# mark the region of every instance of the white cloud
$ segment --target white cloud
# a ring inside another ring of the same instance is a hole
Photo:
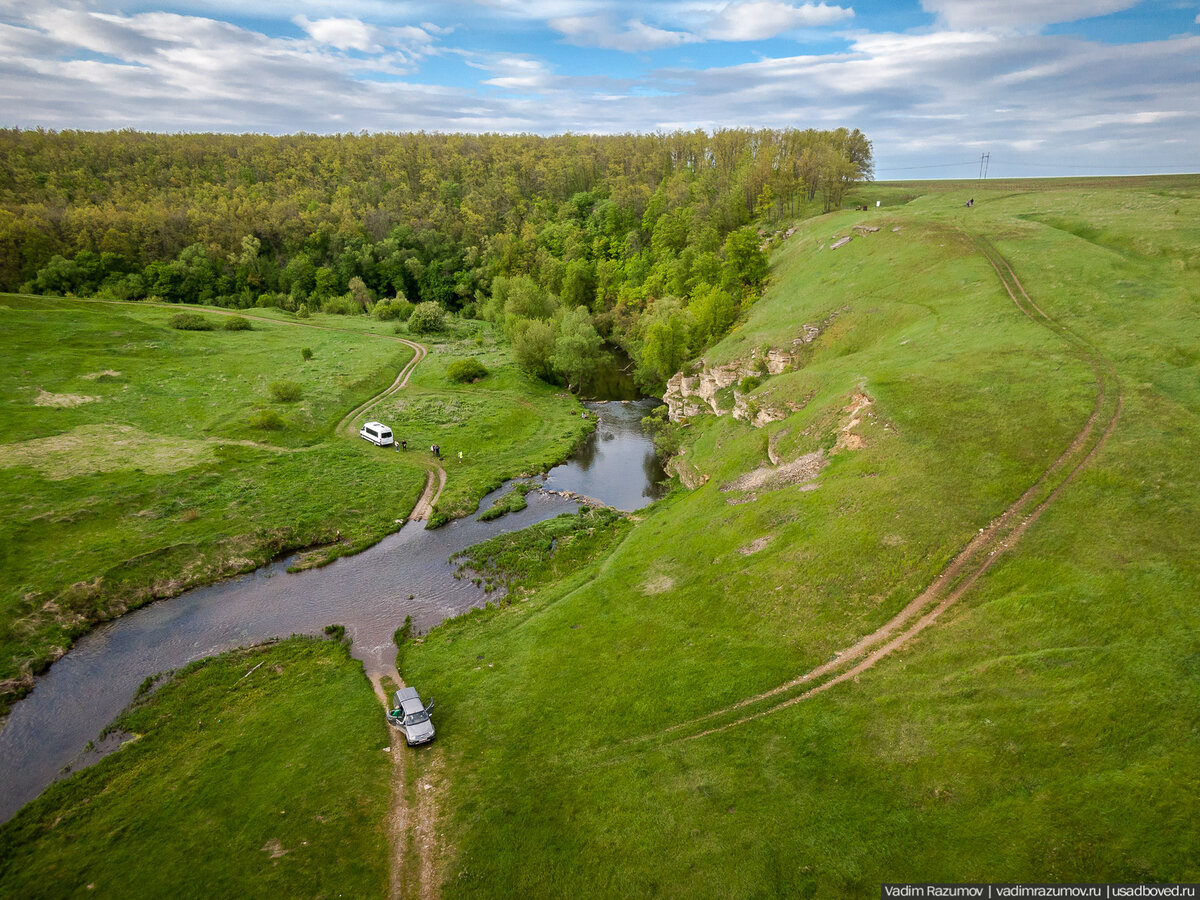
[[[941,23],[953,29],[992,28],[1034,29],[1049,24],[1069,22],[1109,14],[1136,6],[1141,0],[921,0],[922,8],[937,15]]]
[[[845,21],[855,15],[852,8],[809,3],[797,6],[775,0],[750,0],[746,2],[729,3],[704,29],[704,36],[712,40],[741,41],[763,40],[797,28],[823,26]]]
[[[552,19],[548,22],[549,26],[564,36],[572,44],[635,52],[674,47],[699,41],[699,37],[685,31],[671,31],[646,24],[638,19],[630,19],[621,26],[616,26],[607,16],[571,16]]]
[[[968,159],[990,149],[993,173],[1004,174],[1003,160],[1024,156],[1032,166],[1100,160],[1116,166],[1147,163],[1193,165],[1189,151],[1200,139],[1200,35],[1148,42],[1109,44],[985,23],[988,27],[932,28],[906,33],[850,32],[846,50],[706,68],[690,64],[646,73],[633,60],[612,76],[577,77],[568,61],[539,59],[532,44],[512,43],[513,52],[491,54],[445,45],[446,26],[416,27],[394,18],[384,26],[339,6],[335,16],[300,2],[303,36],[277,37],[208,17],[164,13],[102,14],[71,0],[33,0],[0,23],[0,125],[25,127],[272,132],[386,130],[574,132],[603,133],[740,126],[861,128],[874,143],[881,177],[892,167]],[[585,3],[549,5],[574,11],[561,33],[629,49],[686,44],[708,34],[708,24],[731,10],[805,10],[801,4],[683,0],[676,4],[643,4],[662,19],[602,19]],[[457,87],[422,82],[413,64],[433,52],[480,69],[476,83]],[[764,14],[756,28],[790,27],[783,13],[774,20]],[[437,14],[415,7],[409,21],[418,22]],[[1035,168],[1018,174],[1070,174],[1061,170]],[[536,31],[509,21],[515,35]],[[470,26],[454,29],[454,35],[471,35]],[[688,21],[697,31],[673,30]]]
[[[553,85],[553,75],[542,61],[525,57],[508,56],[495,59],[486,68],[499,74],[487,79],[483,83],[491,86],[508,89],[524,93],[545,91]]]
[[[314,40],[343,50],[352,49],[367,53],[378,53],[382,48],[373,38],[373,28],[358,20],[349,18],[328,18],[312,21],[303,15],[297,15],[292,20],[309,34]]]

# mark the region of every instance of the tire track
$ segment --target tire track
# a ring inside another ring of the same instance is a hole
[[[714,711],[668,727],[657,734],[631,739],[627,744],[657,739],[692,740],[732,728],[787,708],[857,676],[911,641],[958,601],[999,558],[1018,541],[1094,457],[1114,430],[1123,407],[1120,383],[1110,362],[1101,356],[1093,345],[1047,314],[1028,294],[1008,260],[984,237],[974,237],[975,246],[993,268],[1014,305],[1032,321],[1053,331],[1071,346],[1092,368],[1098,388],[1092,413],[1072,442],[1019,498],[972,539],[926,589],[884,625],[851,646],[837,652],[831,660],[787,682]],[[770,705],[737,715],[761,704]],[[730,721],[719,721],[733,714],[738,716]]]
[[[436,753],[429,778],[440,783],[436,787],[427,781],[414,785],[417,801],[413,809],[408,799],[410,766],[407,757],[407,745],[399,730],[389,726],[390,750],[392,758],[391,801],[388,818],[390,886],[389,895],[394,900],[412,897],[431,900],[441,895],[437,877],[437,863],[441,851],[436,828],[438,813],[434,796],[444,782],[440,754]],[[371,334],[409,346],[415,353],[390,386],[350,411],[334,428],[334,435],[354,436],[353,421],[396,392],[406,387],[415,368],[428,354],[427,348],[417,342],[394,336]],[[443,468],[435,464],[427,470],[426,484],[407,521],[412,522],[428,518],[445,484],[447,476]],[[357,334],[348,330],[302,322],[288,322],[238,311],[204,309],[215,314],[228,316],[237,315],[265,322]],[[386,711],[390,705],[380,675],[369,678],[375,693]],[[136,304],[119,301],[88,301],[124,305],[150,305],[172,308],[169,304]],[[395,669],[388,674],[402,688],[405,683]]]
[[[364,414],[389,396],[406,386],[414,368],[427,356],[427,350],[422,344],[402,338],[394,337],[390,339],[398,342],[414,350],[414,356],[398,374],[393,384],[383,391],[361,404],[346,415],[335,428],[335,434],[344,430],[348,435],[353,435],[353,423],[356,418]]]

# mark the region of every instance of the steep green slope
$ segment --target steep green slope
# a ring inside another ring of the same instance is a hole
[[[447,781],[443,830],[453,845],[442,877],[448,895],[863,896],[889,880],[1195,880],[1200,759],[1199,570],[1191,547],[1200,505],[1194,454],[1200,434],[1194,251],[1200,244],[1200,189],[1193,178],[1160,192],[1125,185],[927,193],[901,207],[833,215],[808,223],[774,255],[775,283],[744,325],[711,354],[710,365],[746,358],[759,345],[796,350],[797,369],[765,379],[748,399],[788,415],[760,430],[727,417],[692,417],[682,458],[708,481],[659,503],[604,562],[497,614],[443,626],[407,653],[404,673],[437,694]],[[859,673],[834,656],[886,624],[932,584],[926,611],[945,600],[939,619]],[[784,464],[823,449],[827,466],[809,483],[722,490],[760,467],[779,478],[767,450]],[[788,684],[831,659],[846,679],[804,700],[804,690],[830,676]],[[833,251],[831,243],[859,222],[878,228]],[[805,324],[825,328],[811,344],[801,344]],[[733,711],[728,706],[779,689]]]

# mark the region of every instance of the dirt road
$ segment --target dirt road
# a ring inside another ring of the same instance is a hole
[[[973,237],[975,245],[992,266],[1013,303],[1027,317],[1058,335],[1078,352],[1092,368],[1096,378],[1096,394],[1093,412],[1072,442],[1014,504],[983,528],[924,591],[881,627],[835,654],[833,659],[778,686],[635,741],[659,739],[690,740],[729,729],[796,704],[841,683],[854,678],[911,641],[956,603],[1005,552],[1012,548],[1101,448],[1117,424],[1122,405],[1121,385],[1110,362],[1102,357],[1093,345],[1047,314],[1027,293],[1011,265],[985,237]]]

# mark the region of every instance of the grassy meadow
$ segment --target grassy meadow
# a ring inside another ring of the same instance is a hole
[[[424,341],[431,351],[405,389],[358,419],[383,417],[411,447],[399,455],[333,431],[345,414],[390,385],[413,351],[396,340],[393,325],[362,317],[320,316],[302,321],[273,309],[248,311],[251,330],[225,331],[220,313],[198,309],[215,330],[189,331],[169,327],[177,308],[3,295],[0,300],[6,326],[0,333],[0,472],[0,703],[4,707],[32,685],[32,678],[93,624],[159,597],[256,567],[287,551],[318,546],[303,562],[313,565],[365,547],[398,528],[419,497],[432,460],[426,448],[437,441],[448,451],[466,448],[463,465],[449,468],[441,515],[461,515],[503,477],[538,468],[565,456],[584,430],[575,400],[520,375],[484,324],[452,322],[449,330]],[[477,355],[495,374],[474,385],[452,386],[443,373],[452,358]],[[290,384],[298,399],[278,400],[278,383]],[[264,415],[279,427],[261,427]]]
[[[236,651],[194,663],[140,697],[115,725],[137,737],[93,767],[52,786],[0,832],[0,896],[31,898],[73,896],[382,897],[388,886],[387,818],[392,767],[387,730],[371,688],[341,642],[294,638],[277,644]]]
[[[404,646],[400,673],[436,699],[437,744],[406,756],[409,795],[431,782],[437,795],[441,894],[450,897],[870,897],[884,881],[1200,881],[1200,567],[1193,548],[1200,514],[1200,322],[1195,285],[1200,263],[1200,178],[872,184],[847,201],[871,207],[811,219],[774,250],[768,292],[705,361],[718,366],[766,346],[794,351],[797,364],[752,388],[750,400],[786,416],[759,429],[727,416],[693,416],[679,431],[686,463],[708,479],[631,516],[587,511],[496,538],[458,557],[464,576],[512,586],[511,601],[452,620]],[[434,338],[410,385],[365,414],[389,423],[411,449],[399,454],[330,434],[345,411],[387,386],[408,357],[384,322],[313,317],[338,332],[254,320],[252,332],[175,332],[164,325],[172,310],[1,297],[25,336],[0,334],[14,366],[4,373],[0,435],[10,647],[34,648],[33,611],[88,595],[66,587],[105,571],[110,584],[144,585],[151,565],[185,572],[232,539],[298,524],[267,519],[293,488],[312,506],[311,527],[367,536],[346,526],[386,479],[397,510],[416,499],[436,441],[449,477],[437,512],[460,516],[503,477],[552,463],[590,426],[573,400],[518,374],[488,327],[467,321]],[[98,765],[54,786],[0,830],[0,894],[23,896],[183,892],[284,896],[382,896],[386,891],[387,740],[376,700],[341,643],[298,639],[199,662],[138,701],[117,724],[141,738]],[[751,704],[752,721],[724,709],[812,670],[893,618],[1066,452],[1094,415],[1096,451],[1035,494],[1053,502],[933,626],[853,679],[790,705]],[[1027,317],[1008,296],[984,249],[1004,256],[1046,319]],[[449,361],[475,356],[492,374],[466,387],[445,377]],[[28,445],[95,426],[55,462]],[[271,405],[269,383],[284,376],[301,382],[303,401]],[[259,409],[276,408],[287,427],[267,434],[245,424]],[[270,338],[278,351],[229,365],[244,341]],[[798,483],[776,476],[799,459],[814,459],[815,477]],[[163,387],[155,374],[180,354],[192,356]],[[97,397],[74,405],[36,406],[41,395]],[[53,335],[79,344],[54,362]]]
[[[792,371],[765,379],[752,396],[789,414],[760,430],[728,417],[695,416],[683,430],[686,457],[709,481],[653,506],[608,555],[502,609],[448,623],[406,650],[403,675],[438,695],[439,739],[449,783],[442,828],[451,845],[441,878],[446,896],[876,896],[882,881],[1197,881],[1200,838],[1200,568],[1193,553],[1200,503],[1195,447],[1200,446],[1200,332],[1194,284],[1200,263],[1200,178],[868,187],[859,192],[871,209],[812,219],[773,254],[773,284],[742,326],[708,355],[713,364],[744,357],[756,346],[793,347],[805,324],[825,326]],[[668,729],[792,680],[883,624],[931,582],[963,546],[1041,478],[1098,409],[1116,422],[1106,440],[1026,532],[931,629],[846,684],[715,734]],[[769,465],[768,446],[785,462],[821,450],[827,464],[812,483],[737,490],[735,479]],[[991,241],[1056,328],[1026,318],[1006,293],[976,239]],[[879,227],[835,251],[828,246],[858,223]],[[1113,369],[1102,399],[1094,365]],[[851,408],[862,394],[870,401],[851,428]]]

